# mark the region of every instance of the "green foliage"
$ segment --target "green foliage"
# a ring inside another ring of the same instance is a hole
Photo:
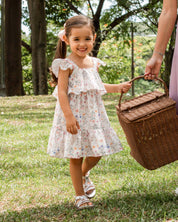
[[[22,21],[23,25],[24,25],[28,27],[30,27],[30,21],[29,14],[28,5],[26,0],[22,0]]]
[[[110,83],[119,83],[131,80],[131,40],[126,40],[118,41],[117,38],[112,38],[102,43],[98,56],[102,60],[107,64],[100,68],[100,74],[103,82]],[[134,76],[136,77],[144,74],[145,71],[146,61],[151,57],[153,48],[154,47],[155,37],[136,36],[134,40],[134,71],[135,69]],[[160,84],[156,83],[152,83],[149,81],[141,80],[137,80],[134,84],[135,93],[138,95],[152,91],[157,88],[160,88]]]
[[[46,3],[45,8],[47,17],[47,22],[51,22],[59,26],[63,26],[65,22],[69,17],[73,15],[73,11],[70,8],[67,2],[68,1],[51,0],[46,0],[45,3]],[[72,3],[76,8],[82,7],[84,2],[86,1],[79,0],[81,1],[75,0],[73,0]]]
[[[155,6],[151,6],[146,10],[144,12],[144,10],[140,12],[138,16],[140,19],[145,25],[144,29],[145,31],[146,32],[150,32],[150,30],[154,33],[156,34],[157,32],[158,23],[158,19],[160,15],[162,8],[162,2],[163,2],[162,0],[156,2],[157,1],[155,0],[156,3],[156,4],[153,5]],[[153,2],[155,1],[154,0],[151,1]]]
[[[26,48],[22,47],[22,56],[21,60],[22,64],[23,83],[24,90],[26,95],[32,95],[33,93],[32,75],[32,57],[30,53],[28,52]],[[29,40],[27,36],[23,35],[23,40],[27,43],[29,43]]]
[[[132,10],[139,8],[148,3],[142,0],[126,1],[120,0],[109,1],[109,5],[108,9],[103,9],[99,20],[99,24],[101,31],[101,40],[105,38],[105,42],[101,42],[101,47],[97,56],[106,62],[106,66],[100,69],[102,80],[109,83],[117,83],[131,79],[131,53],[130,30],[130,21],[140,17],[142,22],[134,22],[134,33],[137,34],[134,54],[135,58],[135,76],[143,74],[147,60],[151,57],[155,39],[154,37],[144,37],[145,33],[150,34],[154,33],[157,29],[157,22],[161,7],[162,2],[154,0],[148,2],[155,2],[155,4],[146,9],[133,14],[132,18],[128,16],[124,17],[122,16],[132,13]],[[69,17],[78,13],[78,12],[82,12],[92,18],[93,16],[92,12],[96,12],[98,5],[94,0],[90,1],[91,8],[87,1],[79,0],[72,1],[73,9],[67,1],[51,0],[53,1],[46,0],[46,6],[47,36],[47,66],[50,67],[54,54],[57,41],[57,33]],[[27,94],[32,94],[31,69],[26,70],[29,65],[29,58],[23,60],[24,74],[24,87]],[[24,5],[23,10],[23,23],[29,26],[28,8]],[[118,24],[112,26],[115,27],[110,30],[105,37],[105,34],[108,28],[114,22]],[[49,93],[53,92],[53,88],[49,87]],[[138,91],[141,91],[141,87],[139,87]],[[50,79],[49,74],[47,79]]]
[[[120,83],[125,81],[129,81],[131,78],[131,40],[127,39],[118,39],[117,35],[107,40],[102,43],[99,52],[98,57],[106,63],[106,66],[100,66],[100,74],[103,82],[110,83]],[[147,60],[151,57],[155,41],[155,37],[136,36],[134,42],[134,46],[135,76],[143,75],[145,68]],[[23,67],[24,87],[25,91],[27,95],[33,95],[32,77],[31,56],[28,51],[24,48],[22,48],[22,63]],[[47,48],[46,52],[47,54],[47,66],[50,67],[53,59],[56,45],[57,41],[57,36],[58,28],[51,24],[52,25],[48,25]],[[143,81],[139,81],[135,83],[135,90],[136,94],[141,94],[142,92],[146,92],[150,90],[154,90],[157,85],[147,82]],[[54,88],[48,84],[49,95],[53,92]],[[48,71],[48,82],[51,77]],[[28,44],[29,41],[27,36],[25,40]],[[165,67],[163,65],[161,73]]]
[[[53,92],[54,88],[50,86],[49,82],[51,77],[49,74],[48,68],[51,66],[51,63],[54,57],[55,50],[57,43],[58,39],[57,34],[59,31],[59,27],[57,27],[52,24],[48,24],[47,31],[47,45],[46,49],[47,65],[48,84],[48,91],[50,95]],[[22,47],[22,64],[23,80],[23,84],[24,90],[26,95],[33,95],[32,73],[32,56],[26,48]],[[24,34],[23,33],[22,38],[29,46],[30,44],[29,36]]]
[[[69,17],[72,16],[73,13],[68,4],[66,1],[52,0],[45,0],[45,4],[46,20],[47,24],[53,22],[51,23],[55,24],[59,26],[62,26]],[[22,20],[23,24],[29,27],[30,25],[30,21],[28,7],[27,1],[25,1],[23,0],[22,15]],[[75,0],[71,2],[77,7],[82,6],[84,1],[81,1]]]
[[[161,11],[162,1],[153,0],[148,2],[154,2],[156,3],[145,10],[142,10],[137,13],[132,14],[133,10],[142,6],[142,4],[147,4],[142,0],[127,1],[121,0],[111,0],[113,1],[108,1],[109,5],[108,9],[102,9],[98,21],[94,15],[96,26],[100,27],[101,31],[107,31],[107,27],[112,27],[105,37],[103,34],[105,40],[102,45],[98,56],[106,62],[106,66],[101,68],[100,72],[103,81],[110,83],[117,83],[131,79],[131,63],[130,30],[130,22],[140,18],[141,22],[134,22],[134,30],[137,35],[135,46],[135,76],[143,74],[147,60],[151,57],[155,39],[154,37],[142,37],[149,34],[156,33],[157,29],[158,19]],[[47,66],[50,67],[53,57],[57,40],[57,34],[60,28],[69,17],[78,13],[82,12],[92,18],[94,13],[97,12],[98,2],[91,0],[91,8],[88,1],[81,0],[65,1],[51,0],[53,1],[46,0],[46,6],[47,38]],[[32,79],[31,55],[22,46],[22,58],[24,89],[27,95],[33,94]],[[23,0],[24,6],[23,4],[22,13],[23,23],[30,28],[27,1]],[[149,82],[145,82],[140,84],[135,83],[138,95],[143,90],[152,89]],[[30,45],[29,36],[24,40]],[[164,63],[161,69],[161,74],[163,74],[164,68]],[[49,93],[53,92],[53,88],[49,87]],[[74,8],[70,6],[69,2],[73,4]],[[128,12],[129,16],[124,17]],[[174,42],[170,43],[174,45]],[[105,0],[104,3],[108,2]],[[101,40],[102,42],[102,35]]]
[[[116,41],[113,37],[113,39],[103,42],[100,49],[98,56],[100,58],[106,63],[106,66],[100,68],[100,74],[103,81],[103,82],[110,83],[119,83],[121,79],[120,78],[125,75],[125,78],[123,79],[127,78],[128,80],[129,66],[129,62],[127,56],[127,54],[123,55],[124,49],[122,42]]]
[[[111,24],[114,29],[112,27],[112,33],[115,37],[119,32],[122,37],[129,35],[130,31],[129,21],[130,22],[136,22],[139,20],[143,25],[144,23],[144,27],[142,27],[142,32],[143,30],[145,34],[150,32],[150,29],[152,33],[156,33],[157,29],[158,22],[158,18],[161,11],[162,2],[154,0],[153,1],[149,1],[150,5],[145,9],[142,8],[147,5],[148,5],[148,1],[146,2],[143,0],[126,1],[122,0],[116,0],[111,2],[113,3],[111,4],[109,9],[103,11],[100,21],[101,25],[101,29],[104,24],[107,24],[109,28]],[[141,9],[138,11],[136,10]],[[138,28],[137,31],[139,31]],[[140,31],[139,34],[140,36]]]

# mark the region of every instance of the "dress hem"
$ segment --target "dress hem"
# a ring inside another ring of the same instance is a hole
[[[64,159],[77,159],[89,157],[99,157],[106,156],[118,153],[124,150],[123,149],[122,146],[119,151],[114,152],[110,153],[106,153],[99,155],[89,155],[77,157],[70,157],[64,156],[60,157],[56,155],[48,153],[47,154],[52,157],[62,159],[66,158]]]

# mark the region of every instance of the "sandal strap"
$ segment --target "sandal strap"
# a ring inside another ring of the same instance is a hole
[[[83,186],[84,187],[84,191],[85,193],[91,190],[94,190],[95,188],[94,184],[93,183],[89,178],[90,177],[85,176],[84,180],[85,178],[85,182]]]
[[[90,169],[86,174],[86,175],[84,176],[89,177],[90,173]]]
[[[76,206],[79,208],[82,207],[80,206],[86,203],[90,203],[90,200],[84,195],[80,196],[76,196],[75,201]]]
[[[86,174],[85,176],[82,176],[82,180],[83,179],[89,178],[90,173],[90,169]]]
[[[84,186],[84,191],[85,193],[91,190],[94,190],[95,188],[96,187],[92,184],[87,184],[85,185]]]

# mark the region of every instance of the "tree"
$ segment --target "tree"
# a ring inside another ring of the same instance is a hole
[[[130,34],[130,24],[129,17],[136,16],[142,18],[144,25],[156,32],[157,30],[158,19],[161,8],[162,1],[158,0],[152,0],[145,4],[143,0],[127,0],[129,1],[121,0],[115,0],[111,2],[109,9],[103,9],[105,4],[106,0],[99,0],[97,4],[94,0],[86,0],[88,1],[80,0],[81,1],[75,0],[74,1],[68,0],[64,1],[54,0],[45,0],[46,5],[45,9],[46,13],[47,22],[55,24],[59,27],[63,26],[67,18],[76,14],[84,14],[90,17],[94,22],[95,29],[97,34],[96,43],[93,50],[93,55],[97,56],[102,42],[107,39],[111,38],[114,36],[118,39],[121,37],[129,40]],[[29,4],[30,16],[31,19],[33,11]],[[23,43],[23,44],[30,52],[31,48]],[[36,4],[35,1],[29,0],[29,2],[34,2],[34,6]],[[35,72],[33,72],[34,77],[35,79]],[[34,18],[35,22],[38,20]],[[32,20],[31,22],[31,29],[32,27]],[[32,54],[34,49],[32,48]],[[32,36],[34,35],[32,32]],[[54,47],[56,43],[55,41]]]
[[[95,28],[97,34],[96,43],[93,50],[93,56],[97,56],[101,44],[113,31],[117,36],[119,32],[123,36],[128,34],[128,30],[127,21],[131,16],[135,15],[138,17],[140,16],[145,24],[146,27],[150,28],[153,32],[157,33],[158,19],[159,15],[161,11],[161,7],[162,1],[158,0],[150,0],[147,4],[143,4],[143,0],[127,0],[129,1],[119,0],[113,1],[113,5],[109,9],[102,12],[102,10],[105,0],[100,0],[98,4],[94,3],[92,5],[92,0],[88,0],[88,15],[93,19]],[[171,69],[173,50],[172,43],[175,39],[175,35],[172,35],[171,41],[165,54],[165,70],[162,74],[162,78],[166,81],[167,85],[169,85],[169,77]],[[77,14],[81,13],[80,9],[70,0],[65,0],[69,8]],[[105,23],[105,28],[101,29],[101,24]]]
[[[47,94],[48,92],[47,79],[46,58],[46,30],[45,9],[45,0],[39,0],[35,1],[31,0],[28,0],[28,4],[30,17],[31,32],[32,58],[32,75],[34,94],[36,95],[43,94]]]
[[[68,15],[72,15],[68,12],[69,8],[71,12],[78,14],[83,14],[90,17],[94,21],[95,30],[97,34],[96,43],[93,50],[93,56],[97,56],[101,44],[113,31],[118,34],[124,34],[124,35],[129,33],[128,28],[129,28],[126,22],[128,18],[134,15],[137,15],[142,12],[146,13],[156,5],[161,0],[153,0],[148,3],[143,5],[143,1],[141,0],[123,1],[125,0],[115,0],[109,9],[103,11],[103,7],[106,0],[99,0],[98,4],[91,0],[85,1],[77,1],[65,0],[65,5],[66,9],[63,5],[63,10],[58,10],[58,17],[54,12],[55,16],[54,18],[52,15],[50,17],[57,25],[61,24],[61,19],[63,22],[64,14],[64,9],[67,11]],[[59,9],[63,3],[54,0],[52,2],[48,1],[48,5],[53,4],[59,5]],[[82,3],[88,3],[88,7],[84,7]],[[78,2],[81,2],[80,6]],[[51,7],[50,8],[51,11]]]
[[[20,95],[24,95],[22,80],[22,76],[21,57],[21,0],[6,0],[5,3],[5,75],[6,95],[9,96]]]

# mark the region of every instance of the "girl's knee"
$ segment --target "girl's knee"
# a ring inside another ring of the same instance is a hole
[[[78,158],[80,159],[70,159],[70,164],[77,165],[81,165],[83,161],[83,158]]]
[[[96,162],[100,160],[101,158],[101,156],[96,156],[98,157],[88,157],[92,162]]]
[[[101,159],[101,156],[97,157],[96,157],[98,161]]]

